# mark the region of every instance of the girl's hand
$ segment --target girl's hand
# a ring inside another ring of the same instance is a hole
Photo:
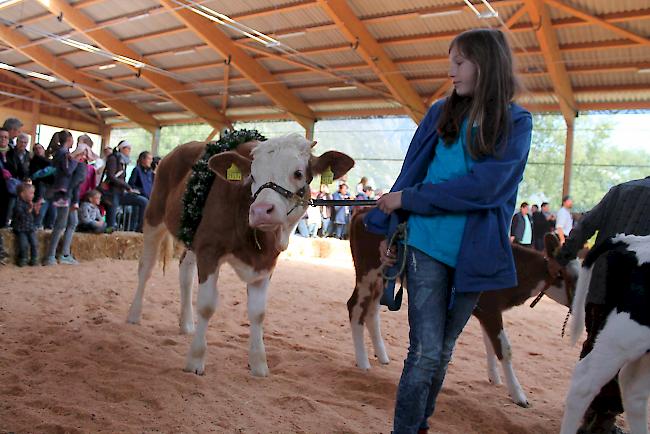
[[[389,214],[395,210],[401,208],[402,203],[401,198],[403,192],[399,191],[397,192],[393,192],[382,195],[381,198],[378,199],[377,206],[380,210],[387,214]]]
[[[381,241],[379,246],[380,260],[381,263],[384,268],[390,267],[395,264],[396,260],[396,253],[389,250],[387,241],[385,239]]]

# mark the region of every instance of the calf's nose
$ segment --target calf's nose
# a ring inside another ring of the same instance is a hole
[[[274,205],[270,203],[260,203],[251,206],[250,210],[251,222],[259,222],[261,223],[269,219],[274,209]]]

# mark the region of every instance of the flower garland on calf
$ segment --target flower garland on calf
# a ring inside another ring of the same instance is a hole
[[[216,175],[208,166],[208,160],[213,156],[220,153],[234,150],[241,144],[255,140],[262,141],[267,139],[256,130],[243,129],[224,133],[220,139],[215,142],[207,143],[205,151],[201,158],[193,165],[191,174],[182,200],[183,206],[178,237],[190,249],[195,233],[200,223],[204,206]]]

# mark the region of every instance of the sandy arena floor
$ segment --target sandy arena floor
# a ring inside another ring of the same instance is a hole
[[[181,371],[191,337],[178,334],[178,269],[174,265],[164,278],[157,268],[146,294],[142,325],[135,326],[124,323],[136,282],[137,261],[96,260],[74,267],[0,268],[0,432],[40,432],[207,433],[389,433],[395,392],[407,346],[406,311],[383,313],[383,329],[392,363],[384,367],[374,361],[370,373],[356,370],[345,305],[353,285],[352,267],[326,265],[322,260],[301,261],[281,258],[271,284],[265,327],[265,339],[271,376],[263,380],[251,377],[247,368],[248,326],[245,308],[245,288],[229,267],[224,267],[220,281],[220,304],[209,329],[206,375],[201,377]],[[495,387],[487,382],[483,342],[477,321],[472,319],[459,341],[432,423],[434,433],[558,433],[562,404],[578,351],[558,336],[567,309],[544,299],[537,308],[520,307],[506,314],[507,328],[514,348],[515,368],[533,406],[525,410],[510,402],[505,386]]]

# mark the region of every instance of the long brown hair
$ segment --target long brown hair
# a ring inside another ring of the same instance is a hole
[[[51,158],[55,155],[58,150],[65,144],[69,137],[72,137],[72,135],[69,131],[65,130],[60,130],[62,131],[55,132],[51,139],[46,152],[46,157]]]
[[[475,87],[472,96],[460,96],[454,91],[445,103],[437,127],[439,134],[448,145],[458,139],[463,118],[467,116],[467,125],[466,140],[468,151],[473,159],[497,155],[498,140],[507,138],[510,125],[509,106],[520,86],[514,71],[512,52],[505,36],[501,31],[494,29],[474,29],[462,33],[455,38],[450,45],[450,51],[454,47],[466,58],[477,67]],[[471,133],[473,125],[479,126],[474,138]]]

